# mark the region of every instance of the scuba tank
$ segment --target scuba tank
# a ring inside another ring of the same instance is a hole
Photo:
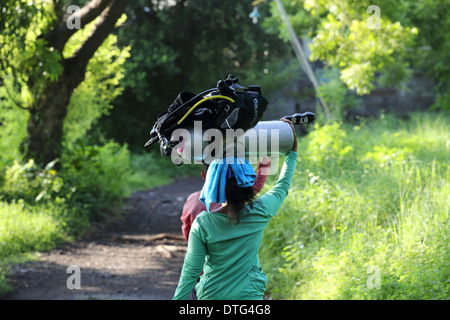
[[[244,132],[243,130],[226,130],[224,134],[220,131],[216,129],[203,130],[201,126],[201,122],[194,123],[194,126],[183,129],[174,132],[171,141],[176,140],[180,142],[173,148],[171,158],[176,165],[195,163],[199,164],[203,162],[209,163],[220,155],[217,153],[222,153],[223,158],[228,157],[237,157],[246,158],[251,163],[257,163],[257,159],[263,156],[273,156],[287,153],[292,149],[294,142],[294,137],[291,126],[288,123],[278,120],[272,121],[260,121],[252,128]],[[303,124],[308,124],[314,121],[315,117],[314,113],[308,112],[301,114],[298,113],[291,116],[282,117],[291,121],[294,125]]]

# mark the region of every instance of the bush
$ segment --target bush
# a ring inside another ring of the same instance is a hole
[[[63,183],[61,178],[53,168],[53,167],[57,161],[52,161],[43,169],[36,165],[33,159],[30,159],[26,164],[20,164],[16,159],[12,166],[6,168],[3,185],[3,198],[10,201],[14,199],[22,199],[32,204],[38,202],[42,199],[49,200],[62,189]]]
[[[130,173],[130,155],[126,145],[122,146],[112,141],[108,142],[101,146],[95,145],[86,145],[81,141],[79,141],[69,148],[66,148],[62,158],[63,165],[61,174],[68,188],[69,198],[72,206],[77,206],[81,205],[83,210],[87,210],[93,218],[98,218],[107,208],[117,204],[122,198],[129,195],[128,180]]]

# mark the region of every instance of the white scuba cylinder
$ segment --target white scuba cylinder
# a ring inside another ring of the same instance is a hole
[[[194,127],[176,130],[172,135],[172,139],[177,140],[181,137],[181,142],[172,149],[172,159],[176,164],[181,161],[186,164],[193,163],[202,163],[202,161],[209,163],[216,158],[231,157],[244,157],[252,163],[257,159],[264,156],[270,156],[288,153],[292,149],[294,141],[294,137],[291,126],[287,123],[282,121],[275,120],[273,121],[261,121],[254,127],[245,132],[240,129],[235,130],[231,129],[227,129],[223,135],[218,129],[203,130],[201,127],[201,122],[194,123]]]

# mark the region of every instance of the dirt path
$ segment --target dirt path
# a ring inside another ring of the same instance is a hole
[[[202,178],[188,178],[152,190],[136,192],[126,201],[126,213],[124,218],[99,229],[91,231],[89,235],[68,245],[40,254],[39,261],[15,265],[11,269],[10,279],[15,289],[6,299],[43,299],[47,300],[100,299],[171,299],[178,281],[186,249],[186,241],[182,235],[180,217],[183,204],[190,193],[201,189],[203,182]],[[73,264],[80,268],[81,289],[68,289],[67,280],[73,273],[67,273],[67,268]]]

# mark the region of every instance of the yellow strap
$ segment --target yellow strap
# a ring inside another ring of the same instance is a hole
[[[265,0],[256,0],[252,2],[252,6],[256,6],[263,2]]]
[[[193,107],[191,107],[188,111],[177,123],[179,125],[183,122],[190,113],[202,103],[208,100],[212,99],[216,99],[218,98],[227,100],[233,103],[235,102],[234,100],[229,97],[221,95],[213,95],[215,96],[211,96],[204,98],[196,103]]]

